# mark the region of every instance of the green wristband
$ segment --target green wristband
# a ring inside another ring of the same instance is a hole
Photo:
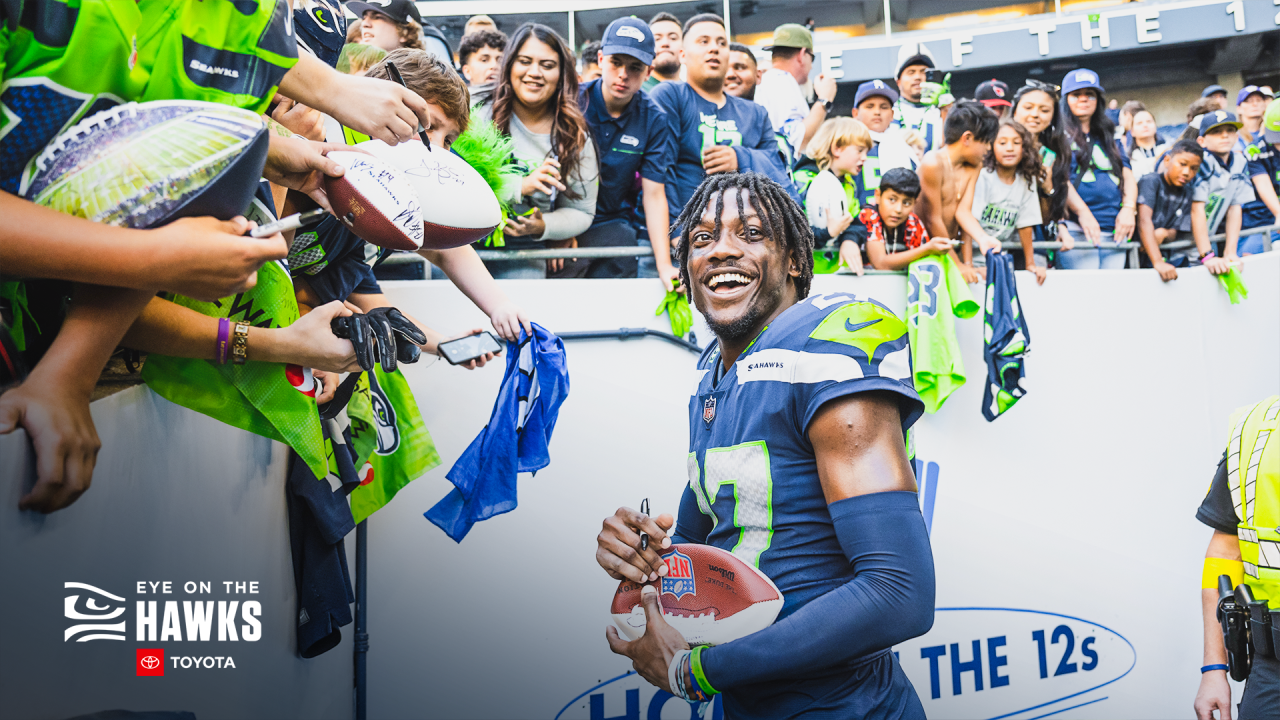
[[[694,676],[703,692],[709,695],[713,695],[720,694],[718,690],[714,689],[707,679],[704,670],[701,659],[701,653],[709,646],[697,646],[692,650],[691,657],[691,665]]]

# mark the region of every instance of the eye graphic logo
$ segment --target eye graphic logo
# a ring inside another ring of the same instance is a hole
[[[150,649],[140,648],[136,650],[136,676],[164,676],[164,650],[161,648]]]
[[[95,640],[125,640],[126,622],[122,619],[116,623],[107,622],[121,617],[125,611],[125,599],[88,584],[73,582],[64,582],[64,589],[83,591],[64,597],[64,615],[68,620],[79,621],[93,621],[76,623],[66,629],[64,635],[64,643],[75,637],[77,642],[85,642]],[[84,598],[83,605],[81,601],[82,594]]]

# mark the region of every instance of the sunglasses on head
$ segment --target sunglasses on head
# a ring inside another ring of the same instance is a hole
[[[1035,79],[1026,79],[1024,82],[1025,86],[1033,88],[1037,90],[1043,91],[1056,97],[1060,94],[1060,86],[1055,84],[1046,83]]]

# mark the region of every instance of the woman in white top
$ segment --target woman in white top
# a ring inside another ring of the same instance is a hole
[[[1134,177],[1140,178],[1155,171],[1158,160],[1168,147],[1170,143],[1161,143],[1154,117],[1148,110],[1142,109],[1134,113],[1132,121],[1132,142],[1128,149]]]

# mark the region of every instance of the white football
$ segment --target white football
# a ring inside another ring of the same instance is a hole
[[[425,225],[423,246],[434,249],[448,249],[472,243],[490,235],[502,221],[501,207],[494,193],[482,176],[458,155],[435,146],[428,149],[416,138],[391,147],[378,139],[360,143],[358,147],[396,168],[417,192]]]
[[[347,151],[329,152],[328,157],[343,166],[345,172],[341,178],[325,177],[325,186],[334,214],[360,238],[379,246],[400,250],[415,250],[423,246],[424,228],[420,202],[414,187],[392,166],[370,155]]]

